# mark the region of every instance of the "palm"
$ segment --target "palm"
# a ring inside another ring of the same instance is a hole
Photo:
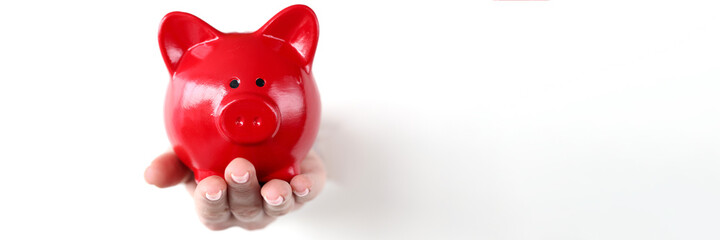
[[[192,172],[183,165],[174,153],[168,152],[156,158],[146,170],[145,177],[147,182],[162,188],[176,185],[183,182],[196,203],[196,209],[201,221],[209,228],[213,230],[222,230],[230,227],[237,226],[250,230],[263,228],[280,216],[284,215],[316,197],[323,187],[325,180],[325,171],[323,163],[315,152],[310,152],[300,165],[301,174],[295,176],[290,182],[274,179],[261,186],[258,182],[254,166],[247,160],[240,158],[233,160],[226,168],[224,177],[216,176],[208,177],[197,183],[193,179]]]

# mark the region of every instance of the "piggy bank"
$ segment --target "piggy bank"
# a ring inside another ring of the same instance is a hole
[[[299,172],[299,164],[308,153],[316,137],[320,119],[320,101],[318,91],[311,70],[318,39],[318,23],[314,12],[306,6],[296,5],[282,10],[255,32],[245,33],[226,33],[218,31],[200,19],[188,13],[174,12],[167,14],[162,21],[159,32],[159,43],[161,52],[171,77],[166,96],[164,112],[166,130],[174,151],[181,161],[194,172],[195,180],[199,181],[211,175],[223,176],[226,166],[235,158],[242,157],[254,164],[258,178],[261,182],[277,179],[288,181]]]

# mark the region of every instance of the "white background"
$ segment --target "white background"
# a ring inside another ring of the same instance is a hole
[[[720,6],[714,1],[612,1],[554,0],[543,2],[474,1],[447,3],[322,1],[308,3],[318,14],[321,32],[314,70],[323,100],[323,125],[316,147],[330,170],[328,186],[318,199],[260,231],[250,232],[237,228],[219,232],[207,231],[196,218],[191,200],[183,188],[158,189],[143,182],[143,171],[152,159],[169,147],[162,121],[163,98],[169,77],[158,50],[156,37],[159,21],[167,12],[179,10],[193,13],[222,31],[254,31],[274,14],[294,2],[228,1],[90,1],[0,2],[0,159],[2,163],[0,201],[0,239],[47,238],[269,239],[720,239],[720,229],[720,32]]]

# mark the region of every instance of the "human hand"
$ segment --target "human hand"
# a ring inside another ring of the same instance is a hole
[[[294,176],[289,183],[282,180],[274,179],[260,187],[253,164],[243,158],[236,158],[227,166],[223,177],[217,176],[210,176],[197,183],[194,180],[192,172],[184,165],[180,161],[173,152],[167,152],[157,157],[145,171],[145,180],[149,183],[161,188],[169,187],[184,182],[187,189],[194,199],[197,212],[202,223],[212,230],[221,230],[236,226],[249,230],[261,229],[273,222],[276,218],[300,207],[317,196],[324,186],[326,175],[323,163],[317,154],[311,151],[301,163],[300,168],[301,174]]]

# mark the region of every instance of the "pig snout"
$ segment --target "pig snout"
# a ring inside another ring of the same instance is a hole
[[[247,96],[235,100],[230,102],[223,107],[217,119],[218,126],[223,134],[232,141],[239,144],[247,144],[258,143],[271,138],[275,135],[279,127],[279,112],[274,104],[259,97]]]

